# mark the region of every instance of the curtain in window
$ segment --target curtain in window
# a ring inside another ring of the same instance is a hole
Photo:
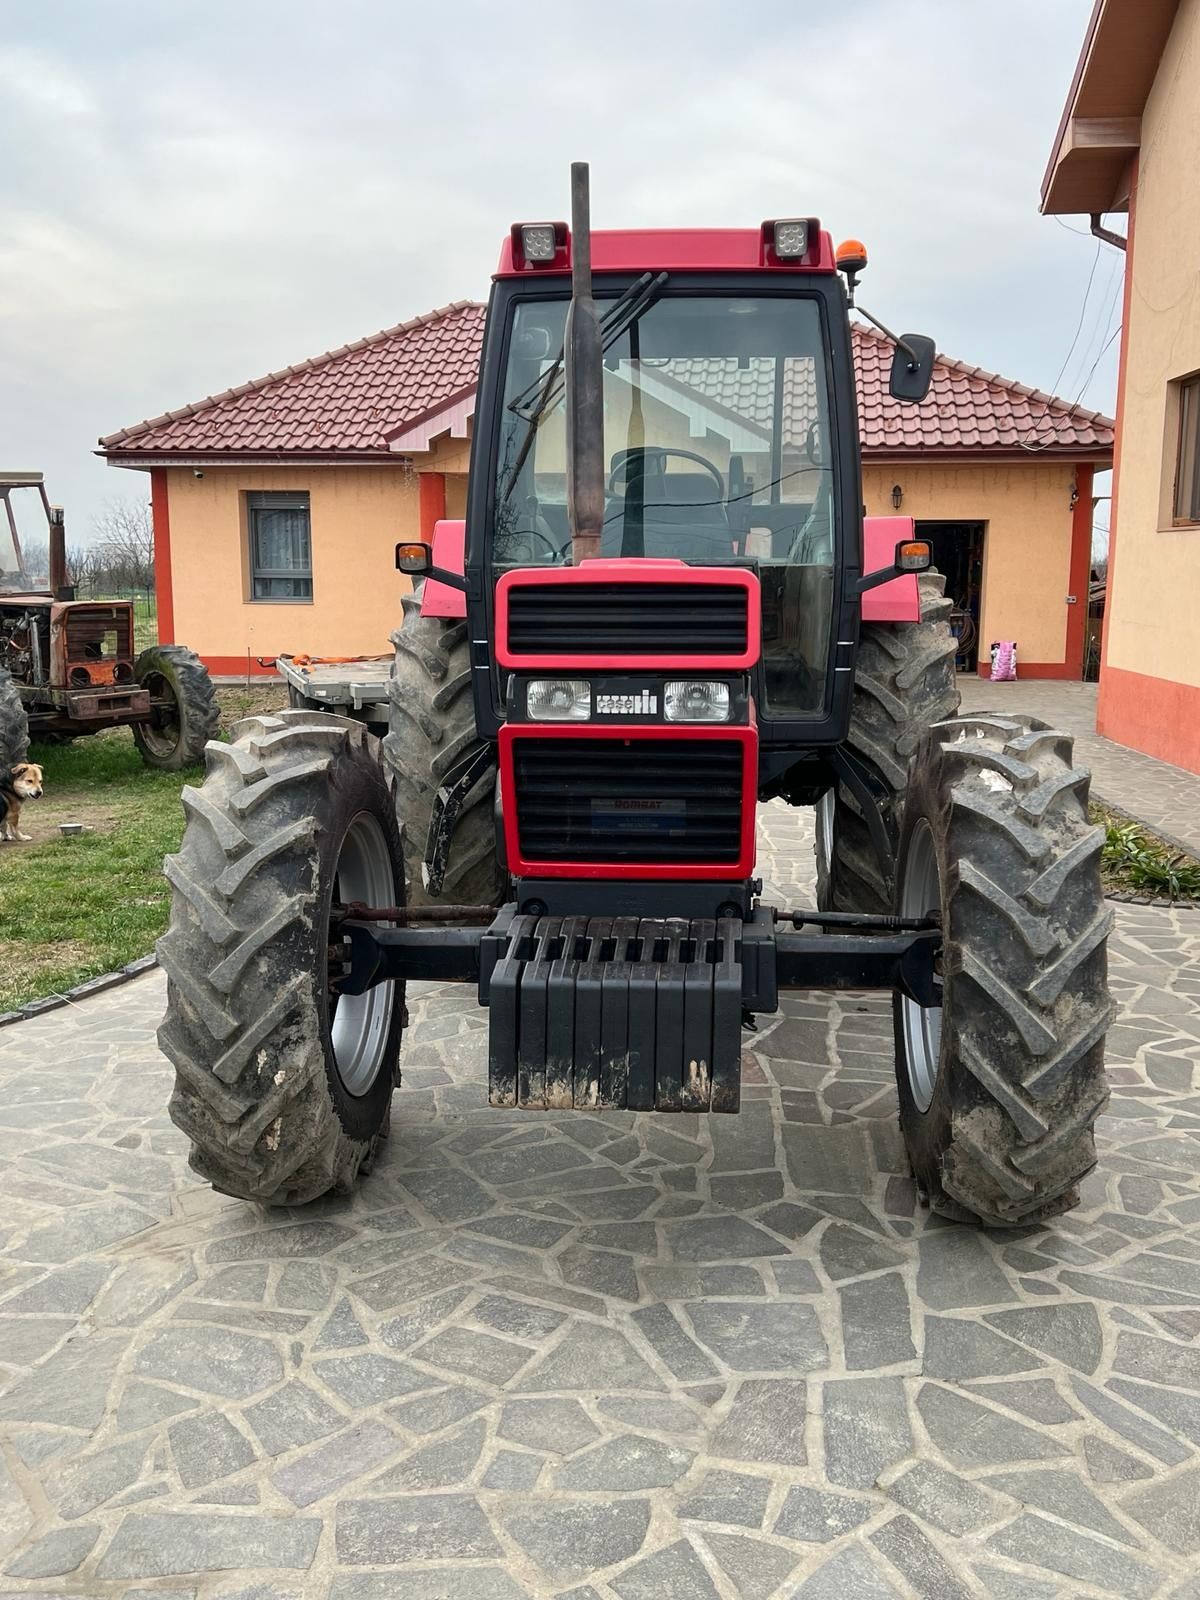
[[[311,568],[309,517],[306,509],[258,509],[255,513],[255,567],[261,571],[295,571],[308,574]]]
[[[249,497],[250,534],[253,598],[258,599],[312,599],[310,522],[307,493],[254,492]]]

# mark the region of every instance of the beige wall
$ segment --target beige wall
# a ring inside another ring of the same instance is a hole
[[[1200,688],[1200,651],[1196,643],[1196,612],[1200,589],[1200,527],[1171,526],[1178,420],[1173,381],[1200,372],[1200,118],[1200,0],[1182,0],[1142,119],[1133,222],[1133,243],[1121,419],[1120,462],[1107,624],[1106,666]]]
[[[868,515],[895,515],[890,492],[897,483],[904,493],[899,513],[917,520],[983,521],[985,525],[980,633],[980,660],[986,663],[988,646],[993,639],[1016,639],[1019,665],[1054,664],[1065,661],[1072,532],[1071,490],[1076,476],[1073,463],[1031,461],[1027,463],[967,466],[920,464],[868,465],[864,471],[864,498]]]
[[[217,671],[244,671],[246,660],[283,654],[360,655],[386,652],[410,581],[394,571],[394,544],[420,536],[418,471],[394,466],[266,467],[205,467],[200,478],[189,468],[167,470],[175,641],[193,646]],[[249,491],[301,490],[309,493],[313,572],[313,602],[250,601],[245,496]],[[420,460],[423,468],[445,472],[447,516],[464,516],[468,443],[449,442]]]
[[[394,571],[394,544],[419,535],[418,475],[393,467],[265,468],[206,467],[201,479],[185,468],[168,471],[174,638],[195,648],[221,672],[244,670],[246,660],[282,653],[352,655],[385,652],[408,581]],[[992,638],[1017,638],[1021,663],[1057,664],[1065,660],[1072,519],[1069,500],[1075,471],[1071,464],[1031,462],[990,467],[905,464],[866,467],[863,493],[869,514],[892,514],[891,489],[898,482],[904,491],[901,512],[916,519],[982,521],[986,524],[980,639],[983,659]],[[306,490],[310,496],[314,603],[249,602],[244,494],[253,490]],[[465,514],[467,445],[448,442],[425,460],[446,472],[446,514]]]
[[[363,654],[387,651],[389,631],[398,624],[401,594],[409,585],[394,568],[394,544],[417,533],[417,479],[400,468],[213,468],[197,479],[190,469],[170,470],[168,480],[175,639],[220,662],[216,670],[238,670],[223,663],[285,653]],[[310,497],[313,580],[313,603],[249,602],[244,494],[254,490],[305,490]]]

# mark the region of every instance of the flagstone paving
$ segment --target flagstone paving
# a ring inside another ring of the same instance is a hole
[[[1200,939],[1197,914],[1118,906],[1112,979],[1122,1010],[1111,1040],[1112,1097],[1081,1209],[1048,1227],[984,1235],[928,1217],[917,1205],[896,1130],[889,1014],[876,998],[793,997],[747,1041],[740,1117],[500,1114],[484,1107],[486,1021],[467,993],[436,986],[415,992],[389,1152],[356,1197],[274,1215],[215,1195],[188,1175],[184,1142],[165,1117],[169,1073],[153,1042],[164,993],[159,975],[0,1033],[0,1596],[196,1600],[711,1600],[1174,1598],[1200,1594]],[[807,819],[771,809],[765,820],[770,892],[790,904],[812,892]]]

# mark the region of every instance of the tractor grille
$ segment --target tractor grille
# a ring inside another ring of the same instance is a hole
[[[507,643],[512,656],[559,654],[565,657],[602,654],[665,657],[699,654],[736,657],[747,650],[748,592],[744,586],[728,584],[611,584],[515,585],[509,593]]]
[[[640,739],[628,742],[582,737],[549,740],[526,736],[513,741],[516,810],[521,854],[524,861],[597,863],[618,861],[631,864],[703,863],[715,866],[736,864],[741,853],[743,744],[702,738],[678,740]]]
[[[102,605],[84,606],[72,605],[66,616],[66,659],[72,663],[103,659],[111,661],[133,661],[132,609],[128,605],[108,606]]]

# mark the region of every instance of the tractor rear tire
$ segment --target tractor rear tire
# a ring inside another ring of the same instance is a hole
[[[956,644],[947,624],[953,603],[944,596],[945,579],[934,571],[918,576],[921,621],[907,624],[864,624],[861,630],[847,743],[852,751],[872,764],[886,784],[890,795],[883,818],[894,844],[898,836],[910,762],[928,728],[958,713],[960,698],[955,678]],[[857,801],[840,782],[818,804],[816,815],[817,901],[821,911],[888,913],[891,908],[891,892]]]
[[[206,743],[217,735],[220,713],[212,681],[198,654],[181,645],[156,645],[141,652],[134,662],[134,677],[140,686],[150,689],[152,696],[167,702],[171,709],[149,722],[133,724],[133,734],[143,763],[156,770],[178,772],[203,760]]]
[[[958,718],[931,731],[914,761],[899,850],[895,910],[908,917],[936,910],[942,918],[943,1007],[926,1011],[898,995],[894,1001],[897,1075],[901,1124],[917,1186],[935,1212],[1000,1228],[1040,1223],[1078,1204],[1078,1185],[1095,1164],[1094,1125],[1108,1098],[1103,1041],[1114,1011],[1106,983],[1106,940],[1113,918],[1102,891],[1098,865],[1104,832],[1088,823],[1089,772],[1072,766],[1072,738],[1031,718],[1007,716]]]
[[[0,771],[26,761],[29,747],[29,733],[28,718],[15,681],[8,669],[0,669]]]
[[[181,847],[164,865],[174,891],[170,927],[157,946],[168,980],[167,1009],[157,1040],[177,1071],[169,1114],[192,1142],[191,1167],[223,1193],[269,1205],[298,1205],[331,1191],[348,1193],[386,1135],[404,1020],[404,986],[385,983],[358,997],[332,997],[329,982],[330,909],[334,900],[403,904],[403,871],[392,790],[375,741],[360,724],[324,713],[292,711],[249,718],[237,726],[234,744],[210,743],[204,783],[182,790],[187,822]]]
[[[505,878],[498,855],[494,808],[496,769],[493,763],[474,784],[458,815],[440,895],[430,895],[423,876],[424,856],[435,795],[450,768],[482,743],[475,727],[467,622],[421,616],[420,589],[403,597],[403,624],[392,636],[396,655],[389,685],[390,729],[384,743],[385,756],[395,779],[398,812],[401,822],[409,903],[415,905],[446,903],[499,906],[504,898]]]

